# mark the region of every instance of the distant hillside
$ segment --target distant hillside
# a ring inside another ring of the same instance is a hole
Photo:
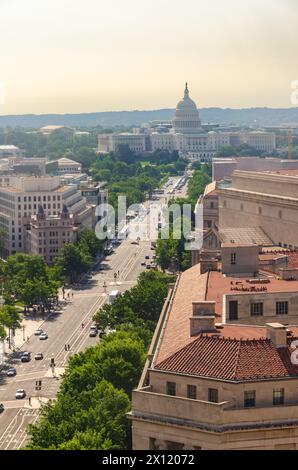
[[[90,127],[101,126],[106,127],[139,125],[150,120],[163,119],[167,120],[172,118],[174,113],[174,109],[160,109],[162,110],[144,111],[100,112],[96,113],[72,114],[16,115],[0,116],[0,127],[4,127],[9,126],[14,127],[18,126],[26,128],[39,128],[46,125],[65,125],[77,127]],[[293,122],[298,123],[298,108],[286,108],[282,109],[264,108],[232,109],[228,108],[204,108],[199,110],[201,118],[204,123],[210,122],[225,125],[251,125],[256,122],[259,126],[266,125],[276,125]]]

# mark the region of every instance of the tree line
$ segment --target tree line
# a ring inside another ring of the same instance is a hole
[[[174,278],[159,272],[145,272],[140,275],[137,285],[115,300],[113,304],[102,307],[94,316],[94,320],[103,327],[113,328],[117,327],[117,331],[109,334],[98,344],[70,358],[57,399],[42,407],[39,423],[29,426],[30,441],[27,448],[33,450],[45,449],[50,450],[121,450],[131,448],[131,427],[126,415],[131,407],[131,393],[138,383],[145,361],[152,335],[166,296],[169,282],[173,282]]]
[[[0,264],[0,272],[3,289],[3,296],[5,303],[0,309],[0,335],[3,339],[6,335],[5,327],[13,330],[21,327],[21,310],[27,311],[34,306],[38,306],[41,312],[49,311],[58,298],[58,289],[68,282],[72,283],[77,280],[80,276],[91,268],[93,261],[102,250],[103,246],[103,242],[97,238],[93,231],[86,229],[79,234],[79,240],[77,244],[66,244],[62,249],[54,264],[50,266],[46,264],[41,256],[19,253],[9,256],[6,261],[2,260]]]
[[[183,218],[185,215],[181,218],[181,226],[178,233],[174,232],[176,228],[173,223],[173,215],[171,212],[169,220],[169,227],[167,226],[160,231],[156,246],[157,263],[161,268],[163,270],[169,269],[175,271],[183,271],[191,267],[191,252],[185,249],[186,240],[182,230]],[[191,220],[187,222],[189,226],[193,226],[194,222],[194,209],[200,195],[204,193],[205,188],[211,181],[211,169],[210,165],[202,165],[196,162],[193,166],[195,169],[193,175],[188,184],[187,193],[187,197],[170,201],[169,205],[173,204],[177,204],[182,207],[185,204],[190,204],[192,209],[191,216]],[[163,231],[164,229],[169,236],[167,238],[163,238]]]

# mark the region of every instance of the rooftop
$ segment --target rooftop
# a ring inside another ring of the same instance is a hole
[[[215,301],[216,329],[215,333],[205,334],[204,337],[227,339],[232,338],[236,341],[252,341],[249,351],[252,356],[260,350],[269,355],[268,351],[275,350],[266,339],[266,326],[261,326],[237,324],[222,324],[222,299],[224,294],[241,295],[257,292],[261,294],[280,292],[298,292],[298,281],[291,281],[281,280],[274,274],[261,271],[256,278],[227,277],[218,271],[212,271],[201,274],[199,263],[181,274],[176,286],[169,313],[165,321],[164,328],[155,361],[158,365],[157,368],[171,368],[166,370],[173,370],[180,362],[176,362],[175,354],[186,348],[186,354],[178,358],[186,369],[179,367],[179,371],[184,372],[188,369],[188,352],[192,351],[196,357],[202,345],[202,356],[204,351],[203,340],[198,341],[197,346],[192,346],[198,350],[188,349],[199,337],[190,337],[190,318],[193,309],[192,304],[199,301]],[[234,350],[230,343],[218,343],[228,354],[232,354]],[[298,326],[291,326],[294,335],[298,337]],[[255,352],[253,348],[256,340],[262,340]],[[277,373],[287,375],[284,368],[280,366]],[[215,361],[217,356],[212,357],[207,362],[211,364]],[[238,344],[236,350],[243,346]],[[173,356],[171,362],[166,361]],[[225,363],[222,355],[221,362]],[[204,339],[207,348],[208,343]],[[247,351],[243,347],[241,351]],[[217,346],[210,346],[211,349]],[[256,283],[250,281],[258,281]]]
[[[208,195],[209,197],[212,194],[216,194],[216,191],[217,183],[218,182],[214,181],[212,182],[205,187],[204,196],[204,197]]]
[[[19,147],[18,147],[14,145],[0,145],[0,150],[19,150]]]
[[[294,377],[298,377],[298,365],[291,364],[291,355],[292,351],[290,344],[294,337],[289,340],[288,347],[280,348],[276,349],[269,339],[249,339],[245,340],[225,338],[221,337],[219,338],[206,335],[201,335],[190,343],[156,365],[156,369],[167,371],[172,371],[204,377],[215,378],[224,380],[241,381],[271,378]]]
[[[220,240],[224,243],[228,243],[233,241],[236,244],[246,245],[255,244],[262,246],[269,246],[274,245],[272,241],[264,232],[261,227],[246,227],[240,228],[242,227],[228,228],[220,228],[219,231]]]

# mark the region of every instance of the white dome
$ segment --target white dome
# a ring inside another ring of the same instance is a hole
[[[197,133],[202,132],[200,119],[196,104],[189,96],[189,92],[187,82],[184,93],[184,98],[178,102],[176,109],[175,114],[173,121],[173,128],[175,133]]]

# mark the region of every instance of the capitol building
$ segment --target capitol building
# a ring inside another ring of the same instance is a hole
[[[253,131],[251,132],[232,131],[227,132],[218,130],[206,130],[207,126],[202,125],[196,103],[191,99],[187,83],[186,82],[183,97],[178,103],[172,121],[152,121],[134,129],[132,133],[126,133],[100,134],[98,137],[98,153],[108,153],[116,150],[117,146],[122,144],[128,145],[131,150],[138,153],[152,152],[159,150],[178,151],[180,156],[189,160],[210,161],[220,147],[228,145],[235,145],[247,144],[258,150],[270,153],[275,149],[275,134],[270,132]]]

